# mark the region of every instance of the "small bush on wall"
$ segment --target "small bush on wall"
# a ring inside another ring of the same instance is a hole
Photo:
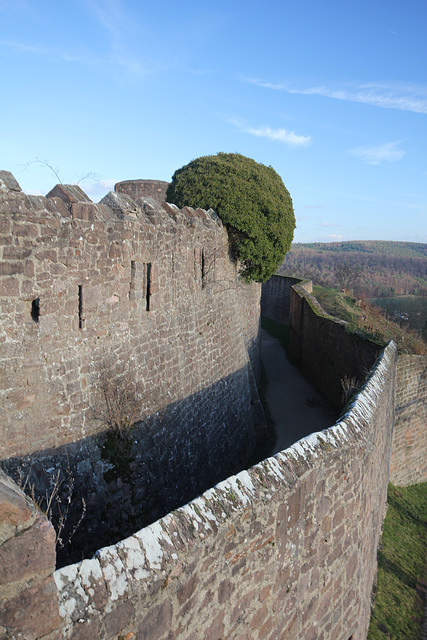
[[[233,255],[240,263],[240,273],[244,279],[264,282],[275,272],[290,247],[295,227],[295,219],[291,197],[280,177],[272,167],[268,167],[240,154],[220,153],[214,156],[205,156],[194,160],[175,172],[166,194],[166,200],[180,207],[188,206],[196,208],[214,209],[228,229],[231,250]]]

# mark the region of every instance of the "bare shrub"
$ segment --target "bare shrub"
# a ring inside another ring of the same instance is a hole
[[[345,406],[349,403],[352,397],[356,394],[360,387],[360,382],[357,381],[355,377],[351,378],[350,379],[346,374],[343,379],[341,379],[342,394],[341,397],[342,405]]]
[[[68,461],[67,468],[64,473],[61,473],[61,469],[57,469],[50,478],[49,482],[49,486],[45,491],[44,495],[37,495],[34,482],[31,482],[31,468],[24,473],[22,467],[18,468],[17,476],[17,483],[24,492],[31,498],[38,508],[53,523],[56,533],[55,543],[57,549],[63,549],[69,544],[84,518],[86,511],[86,504],[83,496],[81,499],[82,506],[80,515],[77,521],[74,525],[67,533],[65,539],[63,536],[66,530],[70,515],[70,508],[74,511],[73,496],[74,482],[75,480]]]
[[[92,410],[92,418],[102,424],[107,431],[112,431],[118,438],[125,439],[136,422],[141,416],[143,409],[143,400],[137,387],[130,374],[125,374],[119,377],[114,377],[105,369],[101,371],[98,389],[99,390],[98,397]]]

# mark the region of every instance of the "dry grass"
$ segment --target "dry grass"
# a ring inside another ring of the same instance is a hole
[[[427,344],[415,331],[409,330],[386,318],[384,312],[379,308],[372,305],[362,298],[356,301],[350,296],[333,289],[315,286],[313,293],[327,313],[348,322],[348,331],[368,337],[379,343],[384,345],[393,340],[396,344],[400,353],[408,353],[418,355],[427,355]]]

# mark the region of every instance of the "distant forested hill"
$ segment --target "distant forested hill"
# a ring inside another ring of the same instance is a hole
[[[376,241],[351,241],[347,242],[293,244],[278,272],[285,275],[310,278],[318,285],[351,290],[358,296],[363,295],[368,298],[381,298],[404,295],[427,296],[427,244],[419,243]]]

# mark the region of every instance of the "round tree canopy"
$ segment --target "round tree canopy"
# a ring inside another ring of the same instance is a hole
[[[268,167],[240,154],[219,153],[214,156],[205,156],[194,160],[175,172],[166,194],[166,200],[180,207],[188,206],[196,208],[213,209],[220,217],[228,231],[232,254],[240,263],[240,273],[244,279],[263,282],[273,275],[290,247],[295,227],[295,220],[291,197],[280,177],[272,167]]]

